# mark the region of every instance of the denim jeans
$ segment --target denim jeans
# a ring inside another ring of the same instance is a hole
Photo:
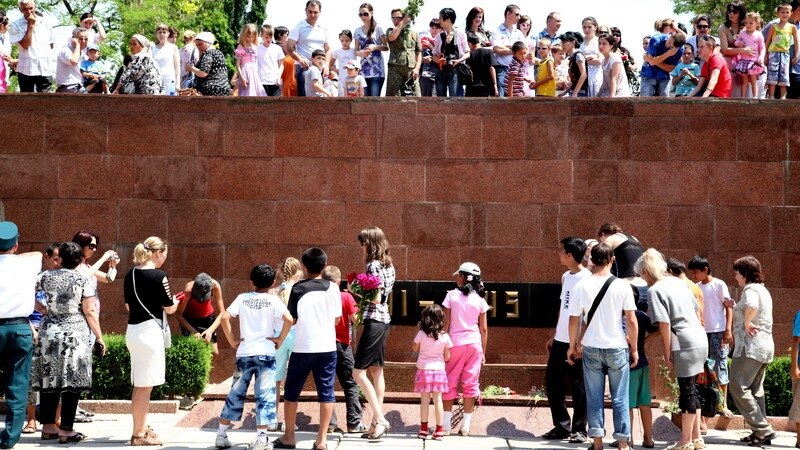
[[[498,88],[498,93],[499,97],[505,97],[506,75],[508,67],[501,65],[495,65],[496,77],[497,84]]]
[[[443,97],[447,96],[454,97],[464,95],[463,88],[460,84],[457,71],[454,68],[446,67],[437,73],[436,82],[436,93],[437,97]]]
[[[297,62],[294,67],[295,71],[295,76],[297,87],[297,97],[306,97],[305,86],[305,75],[309,68],[302,68],[304,67]]]
[[[640,96],[643,97],[658,96],[667,97],[669,92],[669,79],[665,80],[658,80],[654,78],[641,78],[641,85]]]
[[[380,97],[383,86],[386,77],[374,77],[372,78],[366,78],[365,80],[367,85],[365,89],[365,97]]]
[[[604,420],[604,404],[605,376],[603,371],[607,371],[610,387],[614,427],[613,438],[618,441],[628,441],[631,434],[631,424],[629,412],[629,348],[602,349],[590,347],[583,347],[583,366],[584,382],[587,399],[588,437],[605,437]]]
[[[236,368],[233,376],[232,385],[221,414],[222,418],[232,421],[241,421],[247,393],[252,377],[255,376],[255,382],[254,391],[256,403],[256,425],[267,425],[277,423],[275,372],[276,363],[275,358],[271,356],[260,355],[254,356],[236,357]]]

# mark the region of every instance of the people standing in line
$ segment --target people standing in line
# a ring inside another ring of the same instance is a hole
[[[646,251],[635,264],[635,270],[648,283],[648,313],[653,322],[658,324],[665,359],[664,363],[676,375],[679,388],[678,406],[681,412],[681,437],[675,444],[666,448],[674,450],[691,450],[704,448],[705,444],[700,433],[700,401],[695,382],[695,376],[703,371],[708,350],[708,344],[698,317],[695,310],[693,294],[684,281],[677,277],[668,275],[668,266],[661,253],[651,248]]]
[[[736,38],[744,29],[747,9],[743,0],[731,0],[726,7],[726,14],[724,23],[719,26],[718,31],[719,39],[718,43],[719,47],[719,53],[723,58],[729,71],[732,69],[732,62],[733,58],[739,55],[744,55],[755,56],[755,50],[750,47],[736,47],[734,45]],[[738,85],[734,84],[733,95],[738,97],[740,90]],[[735,83],[738,80],[731,80]],[[698,52],[700,51],[698,45]]]
[[[389,50],[386,96],[394,96],[401,95],[404,87],[410,84],[413,95],[419,97],[421,93],[419,81],[422,58],[422,49],[419,37],[409,26],[412,21],[412,17],[405,15],[401,9],[393,9],[390,16],[394,26],[387,30],[387,38]]]
[[[598,97],[631,97],[630,88],[623,62],[622,57],[619,51],[619,39],[611,34],[604,34],[599,37],[599,49],[602,56],[601,70],[603,81],[600,89],[598,92]]]
[[[698,37],[698,53],[703,63],[697,87],[688,96],[695,96],[725,98],[731,97],[732,87],[732,77],[728,65],[722,55],[716,51],[716,42],[712,36],[707,35]]]
[[[19,232],[17,225],[9,221],[2,221],[0,225],[0,370],[2,370],[2,391],[6,399],[5,427],[0,433],[0,448],[12,448],[19,441],[22,429],[26,422],[25,412],[33,349],[33,334],[29,319],[34,309],[36,278],[42,268],[42,252],[30,252],[17,255]]]
[[[225,309],[223,301],[221,284],[206,273],[199,273],[194,280],[187,283],[183,289],[184,299],[179,305],[176,314],[182,335],[186,337],[192,336],[210,343],[214,355],[218,355],[217,334],[212,331],[207,332],[214,323],[216,319]]]
[[[87,29],[77,27],[73,29],[72,36],[67,45],[57,52],[56,59],[56,68],[55,75],[56,87],[56,92],[63,93],[85,93],[87,92],[83,85],[83,79],[80,68],[82,50],[86,48],[88,41]]]
[[[356,348],[354,377],[365,397],[372,412],[372,419],[369,429],[360,437],[373,440],[382,438],[390,430],[390,424],[384,416],[383,404],[385,392],[384,368],[386,343],[390,330],[391,316],[388,307],[388,300],[393,288],[396,275],[390,254],[389,243],[382,229],[374,226],[359,231],[358,240],[363,252],[365,264],[365,273],[379,277],[381,281],[381,291],[363,311],[363,330]],[[369,372],[372,382],[368,377]]]
[[[96,308],[99,315],[100,307],[100,298],[97,287],[99,282],[106,284],[110,284],[116,279],[117,271],[116,267],[119,260],[118,254],[113,250],[108,250],[95,262],[91,266],[89,265],[91,260],[97,252],[100,241],[100,237],[96,234],[86,230],[81,230],[73,236],[72,241],[78,244],[82,248],[83,258],[77,269],[88,279],[91,288],[95,291],[95,297],[97,300]],[[108,268],[105,273],[101,269],[106,262],[108,263]]]
[[[620,449],[626,449],[631,438],[629,407],[629,383],[630,367],[636,366],[638,361],[638,325],[635,315],[636,308],[631,285],[623,280],[616,279],[611,273],[614,252],[608,244],[600,243],[591,249],[591,261],[594,266],[592,275],[581,281],[575,286],[574,299],[569,305],[570,325],[570,346],[567,353],[568,360],[573,364],[578,358],[583,358],[583,373],[587,402],[588,436],[593,439],[592,449],[598,450],[603,447],[602,440],[605,435],[603,406],[606,380],[608,376],[614,422],[613,437]],[[623,317],[627,325],[627,336],[623,329]]]
[[[468,97],[493,97],[498,95],[498,88],[496,84],[495,59],[494,53],[490,48],[482,47],[480,37],[474,33],[468,31],[467,40],[470,50],[461,58],[459,63],[466,63],[471,69],[473,76],[472,82],[466,85],[465,95]]]
[[[671,74],[672,78],[671,82],[674,87],[675,97],[687,97],[697,87],[701,71],[700,66],[694,62],[694,48],[688,43],[683,46],[683,51],[680,64],[676,65]]]
[[[797,27],[789,21],[792,11],[792,7],[785,3],[778,6],[777,10],[779,18],[779,22],[771,26],[765,41],[768,52],[763,62],[767,67],[767,76],[768,98],[775,98],[775,87],[778,86],[780,98],[785,100],[790,83],[789,76],[791,66],[797,64],[800,59],[800,46],[798,42]],[[791,50],[795,50],[793,54],[789,54]],[[758,51],[754,47],[753,51]]]
[[[331,55],[331,50],[329,46],[327,29],[321,25],[317,23],[320,15],[322,6],[320,0],[308,0],[305,7],[306,19],[300,22],[290,31],[285,52],[295,62],[294,73],[297,84],[297,96],[302,97],[307,96],[305,81],[305,74],[311,68],[312,53],[316,50],[323,50],[325,57],[325,63],[323,67],[323,76],[327,77]]]
[[[134,246],[133,255],[133,268],[126,274],[124,282],[124,295],[126,307],[129,312],[128,325],[125,337],[126,344],[131,360],[131,379],[133,387],[131,402],[133,429],[130,441],[132,446],[140,446],[163,445],[156,433],[146,424],[152,388],[165,383],[165,341],[163,331],[167,314],[172,314],[177,310],[178,301],[171,293],[167,274],[160,269],[166,260],[168,252],[167,243],[160,238],[153,236]]]
[[[227,434],[233,421],[241,421],[250,382],[255,377],[254,389],[256,408],[256,440],[248,449],[253,450],[270,450],[272,447],[267,437],[268,425],[277,421],[276,396],[275,386],[270,383],[275,371],[275,353],[289,333],[293,320],[287,308],[279,298],[268,293],[275,280],[275,271],[268,264],[259,264],[252,269],[249,277],[253,291],[240,294],[220,315],[223,331],[231,347],[236,349],[235,371],[230,390],[221,413],[215,443],[216,449],[226,449],[232,446]],[[239,339],[233,332],[230,320],[235,317],[239,319]]]
[[[746,54],[736,56],[732,61],[733,69],[733,73],[737,75],[738,83],[741,88],[740,98],[759,98],[758,78],[764,70],[762,63],[765,60],[766,52],[764,37],[761,31],[761,20],[760,15],[756,12],[749,12],[745,19],[745,29],[739,33],[735,42],[735,47],[749,47],[754,49],[755,54],[751,56]]]
[[[492,34],[491,39],[491,44],[496,57],[496,68],[497,84],[500,97],[506,97],[506,72],[513,59],[512,47],[515,42],[524,41],[524,36],[516,26],[520,17],[520,8],[516,5],[510,4],[505,8],[504,15],[504,22],[500,24]]]
[[[284,413],[286,424],[283,435],[272,441],[272,447],[279,449],[294,449],[296,445],[295,425],[299,398],[300,394],[309,374],[313,374],[319,405],[319,429],[312,450],[325,450],[329,425],[335,400],[334,389],[334,382],[336,371],[336,337],[335,327],[341,319],[341,301],[338,287],[329,281],[322,279],[322,273],[327,263],[327,255],[321,248],[311,247],[304,252],[301,259],[307,278],[293,285],[289,298],[288,309],[295,323],[295,339],[294,346],[289,362],[284,395]]]
[[[430,21],[428,30],[421,32],[419,36],[422,48],[422,63],[420,77],[420,83],[421,95],[425,97],[429,97],[433,96],[435,91],[436,79],[438,75],[438,66],[433,60],[433,51],[435,43],[435,37],[441,33],[441,28],[439,18],[435,18]]]
[[[384,63],[383,52],[389,50],[386,34],[382,27],[375,22],[373,6],[369,3],[363,3],[359,8],[358,15],[362,22],[361,26],[355,29],[353,33],[357,56],[361,58],[360,62],[362,74],[367,82],[365,96],[380,97],[386,77],[384,70]]]
[[[18,44],[19,52],[15,68],[17,74],[20,92],[34,92],[45,93],[50,91],[52,84],[53,69],[52,64],[52,57],[54,37],[50,27],[46,22],[45,17],[37,11],[35,0],[18,0],[18,8],[23,15],[9,25],[10,44]]]
[[[536,92],[536,96],[547,97],[552,97],[556,96],[556,71],[555,64],[551,50],[551,42],[549,38],[540,38],[537,44],[538,57],[540,61],[536,71],[536,81],[530,84],[530,88]]]
[[[298,97],[298,86],[297,80],[295,77],[295,66],[296,62],[292,56],[289,47],[289,38],[290,30],[282,26],[275,27],[275,44],[280,47],[284,54],[280,83],[282,90],[282,96],[287,97]]]
[[[420,413],[420,429],[418,433],[418,438],[425,439],[430,435],[433,440],[440,440],[444,437],[443,422],[443,409],[442,394],[448,391],[448,379],[445,367],[450,358],[450,352],[453,344],[448,334],[444,332],[445,322],[445,315],[443,309],[438,305],[428,306],[422,311],[418,325],[419,330],[414,339],[411,349],[418,354],[416,366],[417,370],[415,377],[414,391],[421,394]],[[429,416],[429,403],[433,402],[436,425],[433,434],[429,432],[428,420]]]
[[[6,93],[8,89],[8,84],[11,72],[11,68],[16,66],[17,60],[13,59],[12,54],[12,47],[8,31],[9,20],[4,10],[0,10],[0,93]]]
[[[630,282],[636,278],[636,273],[633,266],[643,253],[643,247],[636,237],[623,231],[619,226],[613,223],[605,223],[599,228],[597,236],[600,243],[604,243],[610,246],[613,250],[614,256],[611,272],[614,276],[624,279]]]
[[[281,96],[281,88],[280,81],[282,76],[283,66],[285,55],[280,45],[273,43],[274,33],[273,26],[264,23],[261,27],[261,43],[257,47],[257,61],[258,75],[266,96],[274,97]]]
[[[668,97],[670,92],[670,74],[674,68],[680,61],[682,50],[682,46],[685,42],[686,35],[676,27],[672,19],[657,20],[655,26],[658,32],[651,36],[647,44],[643,58],[646,64],[643,64],[641,74],[641,91],[640,96],[647,97],[655,96]]]
[[[433,50],[433,58],[438,64],[439,69],[436,80],[436,96],[441,97],[459,97],[464,95],[463,84],[455,63],[469,50],[466,35],[462,30],[455,28],[456,12],[451,8],[443,8],[438,15],[442,31],[435,39]]]
[[[743,439],[750,447],[762,447],[770,444],[776,436],[772,426],[767,419],[764,385],[766,371],[774,356],[773,325],[773,303],[771,295],[764,285],[765,281],[760,262],[752,256],[744,256],[734,261],[733,268],[738,286],[743,288],[740,299],[733,309],[733,321],[732,325],[734,348],[731,354],[730,383],[730,392],[736,406],[741,413],[747,426],[751,429],[751,434]]]
[[[357,61],[352,33],[349,29],[344,29],[339,34],[339,39],[341,46],[339,49],[333,51],[329,69],[332,73],[338,66],[339,93],[339,97],[343,97],[347,96],[346,85],[345,81],[348,75],[346,65],[352,61]]]
[[[463,413],[459,435],[466,436],[470,435],[472,413],[477,399],[480,395],[480,374],[482,365],[486,363],[486,350],[488,343],[488,323],[486,313],[490,309],[484,297],[485,291],[480,267],[476,263],[464,262],[453,275],[456,282],[456,289],[449,291],[442,303],[445,314],[445,326],[444,331],[448,333],[452,342],[451,357],[446,364],[448,383],[448,391],[443,395],[444,411],[444,434],[449,435],[451,431],[452,413],[453,404],[458,395],[458,386],[461,386],[463,401]]]
[[[570,443],[584,443],[588,438],[586,428],[586,399],[583,375],[582,360],[578,359],[572,364],[567,363],[567,352],[569,348],[569,310],[571,302],[575,300],[574,289],[578,282],[590,276],[591,272],[582,265],[586,245],[582,238],[574,237],[566,237],[560,241],[558,256],[560,264],[568,268],[561,278],[560,309],[554,336],[546,343],[546,348],[549,353],[545,375],[545,385],[553,426],[551,430],[541,436],[545,439],[556,440],[569,439]],[[573,402],[573,416],[571,420],[565,401],[567,385],[569,386]]]
[[[80,15],[79,27],[88,29],[89,45],[94,44],[98,45],[105,41],[107,36],[106,31],[101,21],[97,20],[91,12],[86,12]]]
[[[169,28],[166,24],[162,23],[157,25],[155,32],[156,40],[156,44],[152,46],[152,57],[158,66],[163,79],[164,87],[166,95],[176,95],[177,85],[181,77],[180,60],[180,51],[176,45],[168,41]]]

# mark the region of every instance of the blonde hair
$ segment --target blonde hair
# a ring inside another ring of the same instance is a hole
[[[280,264],[280,271],[283,283],[278,289],[278,294],[284,304],[288,304],[289,297],[291,292],[291,283],[293,283],[292,278],[298,271],[302,270],[302,266],[300,261],[293,257],[288,257]]]
[[[186,37],[193,39],[196,37],[196,33],[192,30],[186,30],[185,32],[184,30],[183,37],[186,38],[188,38]]]
[[[341,279],[341,273],[340,269],[336,266],[330,265],[325,268],[322,274],[323,279],[325,279],[329,281],[334,282]]]
[[[149,237],[142,243],[137,244],[133,252],[133,263],[136,265],[140,265],[150,260],[155,253],[165,251],[167,250],[167,242],[158,237],[152,236]]]
[[[745,21],[750,20],[754,21],[756,25],[757,30],[761,30],[763,26],[763,22],[759,13],[757,12],[748,12],[745,17]]]
[[[239,35],[238,42],[241,46],[246,46],[251,45],[246,41],[248,33],[252,33],[256,40],[258,39],[258,30],[255,24],[249,23],[244,25]]]
[[[378,227],[374,226],[361,230],[358,236],[358,240],[361,245],[367,247],[365,262],[368,263],[373,260],[378,260],[384,267],[392,265],[392,260],[389,254],[389,243],[383,231]]]
[[[662,253],[653,248],[648,248],[636,262],[634,266],[635,272],[640,275],[647,274],[657,281],[659,281],[664,278],[667,272],[667,264]]]

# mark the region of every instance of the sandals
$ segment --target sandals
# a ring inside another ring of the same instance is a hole
[[[443,439],[444,435],[445,434],[441,431],[437,431],[432,435],[432,439],[435,440],[439,441]]]
[[[359,437],[362,439],[370,439],[370,438],[374,433],[376,428],[376,424],[372,423],[365,433],[364,433]]]
[[[378,440],[382,438],[387,435],[388,431],[390,430],[390,426],[389,422],[384,420],[383,422],[379,422],[376,424],[374,433],[367,438],[370,440]]]
[[[428,431],[426,428],[425,430],[421,429],[420,430],[418,433],[417,437],[424,440],[425,439],[428,437]]]
[[[41,435],[41,440],[55,440],[59,438],[58,432],[54,433],[50,433],[42,432]]]
[[[23,429],[21,433],[24,434],[34,434],[37,430],[36,424],[32,424],[28,423]]]
[[[79,432],[75,432],[77,433],[67,436],[58,436],[58,440],[60,444],[72,443],[76,443],[84,440],[89,436]]]
[[[282,449],[294,449],[296,448],[296,444],[287,444],[283,442],[280,438],[276,438],[276,439],[272,441],[273,448]],[[314,444],[314,448],[316,448],[316,444]]]

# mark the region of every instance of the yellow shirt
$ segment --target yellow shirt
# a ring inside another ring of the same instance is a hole
[[[550,80],[540,85],[536,89],[536,96],[547,96],[554,97],[556,94],[556,82],[555,77]],[[540,62],[536,72],[536,78],[537,82],[546,78],[549,76],[548,61],[554,65],[553,58],[550,56]]]

